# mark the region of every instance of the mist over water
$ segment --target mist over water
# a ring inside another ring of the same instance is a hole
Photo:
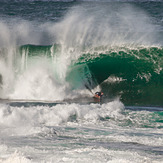
[[[58,22],[54,23],[50,21],[40,22],[36,20],[34,21],[29,21],[18,18],[12,19],[8,18],[7,23],[2,20],[0,24],[1,32],[1,46],[10,45],[38,44],[45,45],[50,45],[54,43],[61,43],[70,48],[84,48],[88,46],[88,49],[93,47],[102,46],[133,44],[143,45],[146,44],[150,45],[155,43],[156,36],[153,34],[156,34],[156,26],[152,22],[149,15],[143,11],[139,8],[130,4],[113,4],[107,3],[105,4],[93,5],[90,7],[86,4],[78,6],[72,7],[62,19]]]
[[[95,6],[88,10],[86,6],[80,7],[75,7],[74,10],[69,13],[66,17],[59,25],[59,30],[62,31],[57,33],[65,32],[63,33],[65,34],[60,36],[61,40],[69,47],[86,48],[84,49],[89,50],[92,48],[100,46],[123,46],[128,45],[126,46],[139,45],[151,45],[155,40],[154,33],[156,28],[150,22],[150,18],[144,13],[140,10],[136,8],[129,5],[123,5],[122,3],[121,7],[116,5],[110,6]],[[66,26],[68,28],[63,28]]]

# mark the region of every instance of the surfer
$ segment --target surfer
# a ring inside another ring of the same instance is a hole
[[[99,92],[93,93],[89,86],[85,84],[85,86],[94,96],[93,97],[95,101],[96,102],[100,102],[104,93],[103,92]]]
[[[102,98],[103,94],[103,92],[96,92],[94,96],[94,98],[101,100],[100,99]]]

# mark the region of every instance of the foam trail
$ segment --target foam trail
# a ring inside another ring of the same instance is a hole
[[[16,107],[15,107],[8,105],[1,104],[0,107],[1,107],[0,114],[0,129],[2,126],[2,130],[0,131],[1,135],[1,136],[10,135],[26,135],[35,134],[40,132],[44,132],[42,127],[43,125],[46,129],[46,126],[52,126],[50,127],[63,125],[68,123],[71,121],[71,117],[75,116],[77,118],[73,120],[76,125],[91,123],[94,124],[100,120],[100,116],[104,118],[108,116],[114,119],[124,119],[124,117],[121,113],[122,109],[123,111],[124,106],[120,101],[116,100],[115,101],[105,104],[100,105],[100,104],[83,105],[77,104],[71,103],[73,104],[59,104],[55,106],[50,107],[46,106]],[[4,127],[10,128],[10,130],[5,130]]]

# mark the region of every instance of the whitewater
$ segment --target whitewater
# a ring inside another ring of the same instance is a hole
[[[90,0],[79,0],[75,1],[69,0],[58,1],[34,0],[6,1],[0,0],[0,162],[5,163],[28,163],[73,162],[144,163],[159,163],[163,162],[163,45],[163,2],[158,0],[148,0],[144,1],[126,0],[115,1],[109,0],[98,1]],[[104,95],[101,101],[97,100],[93,98],[95,92],[102,91]]]

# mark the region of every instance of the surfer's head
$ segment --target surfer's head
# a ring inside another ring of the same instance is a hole
[[[103,92],[96,92],[94,97],[99,99],[103,96]]]

